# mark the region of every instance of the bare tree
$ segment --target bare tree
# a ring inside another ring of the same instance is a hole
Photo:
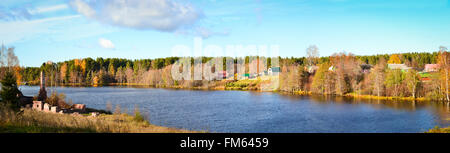
[[[3,45],[5,44],[2,44],[0,52],[0,67],[4,67],[5,65],[5,51],[8,49]]]
[[[127,67],[125,71],[126,79],[127,79],[127,83],[133,83],[133,77],[134,71],[129,67]]]
[[[319,56],[319,51],[317,46],[316,45],[312,45],[310,46],[306,49],[307,57],[307,62],[309,63],[306,63],[310,66],[317,64],[317,60]]]
[[[384,83],[386,64],[386,60],[382,57],[381,57],[378,64],[374,67],[369,76],[371,78],[374,91],[375,92],[377,96],[381,96],[381,94],[384,90]]]
[[[19,61],[17,56],[16,56],[14,52],[15,48],[14,47],[10,47],[9,49],[8,47],[7,60],[7,66],[10,67],[19,66]]]

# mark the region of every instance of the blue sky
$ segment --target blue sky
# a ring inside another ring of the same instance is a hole
[[[447,0],[282,0],[198,0],[194,1],[180,0],[67,0],[2,0],[0,7],[0,41],[8,47],[14,46],[22,66],[39,66],[48,60],[56,62],[77,58],[115,57],[132,59],[153,58],[172,56],[171,49],[176,45],[193,46],[193,37],[203,37],[203,45],[280,45],[280,56],[306,56],[305,49],[310,45],[317,45],[321,56],[328,56],[336,52],[349,52],[359,55],[368,55],[386,53],[413,52],[427,52],[436,51],[440,45],[450,46],[450,8]]]

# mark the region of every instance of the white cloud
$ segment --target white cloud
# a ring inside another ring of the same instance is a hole
[[[72,0],[70,3],[70,4],[76,11],[89,18],[94,18],[95,16],[95,10],[91,8],[92,7],[88,5],[88,4],[81,0]]]
[[[6,44],[13,43],[20,41],[25,41],[40,35],[46,35],[48,39],[48,34],[54,34],[53,27],[60,27],[61,23],[65,23],[69,20],[75,19],[80,17],[80,15],[76,15],[72,16],[67,16],[48,18],[41,19],[35,20],[18,20],[7,22],[0,22],[0,29],[4,29],[0,31],[1,41]]]
[[[115,47],[115,45],[109,40],[102,38],[100,38],[99,41],[99,45],[104,48],[109,49],[114,49]]]
[[[33,8],[31,8],[27,6],[23,6],[14,8],[1,8],[0,6],[0,20],[10,20],[10,21],[26,19],[26,20],[30,20],[35,15],[45,13],[58,11],[63,10],[68,8],[68,5],[64,4],[60,4],[58,5],[48,6]]]
[[[57,5],[45,7],[39,7],[33,10],[29,10],[30,14],[37,14],[51,12],[63,10],[68,8],[68,5],[64,4],[59,4],[61,5]]]
[[[100,22],[113,25],[137,29],[155,29],[155,30],[171,32],[176,30],[181,27],[192,25],[203,16],[201,12],[188,3],[183,3],[179,1],[171,0],[99,0],[93,1],[77,0],[73,0],[69,3],[76,11],[88,18],[100,21]]]

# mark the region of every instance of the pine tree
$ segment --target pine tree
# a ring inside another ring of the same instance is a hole
[[[2,80],[0,81],[2,85],[0,93],[0,95],[2,99],[2,103],[6,104],[6,105],[11,107],[11,108],[15,109],[19,108],[19,97],[20,92],[17,86],[16,78],[13,72],[11,71],[7,71],[4,76]]]

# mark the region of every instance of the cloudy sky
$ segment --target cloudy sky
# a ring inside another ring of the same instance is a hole
[[[44,62],[49,60],[57,62],[76,58],[93,57],[116,57],[133,59],[152,58],[172,56],[171,49],[176,45],[192,46],[194,37],[202,37],[204,45],[280,45],[280,56],[305,56],[305,49],[310,45],[314,44],[318,46],[322,56],[328,56],[335,52],[350,52],[360,55],[368,55],[382,53],[411,52],[428,52],[437,50],[440,45],[450,46],[450,6],[446,0],[282,0],[199,0],[193,1],[181,0],[20,0],[3,0],[0,4],[0,41],[6,46],[15,48],[22,66],[39,66]]]

